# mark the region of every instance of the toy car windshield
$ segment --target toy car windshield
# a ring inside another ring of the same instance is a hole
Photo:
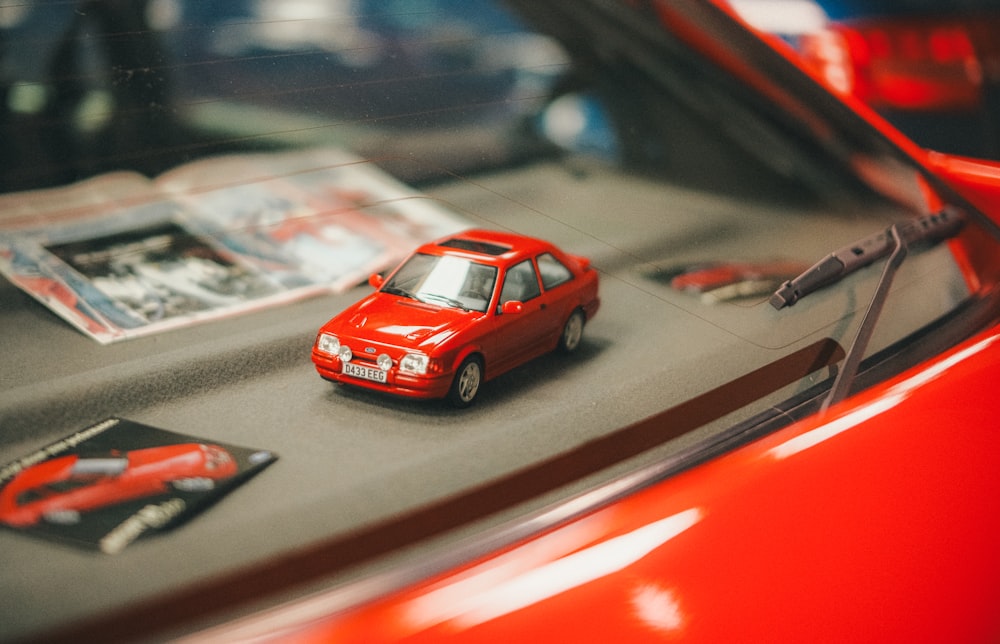
[[[497,272],[496,267],[480,264],[467,259],[451,256],[439,256],[416,254],[402,266],[381,289],[384,293],[400,295],[421,301],[474,311],[486,312],[495,287]]]

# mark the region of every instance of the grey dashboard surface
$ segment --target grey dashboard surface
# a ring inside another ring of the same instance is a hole
[[[0,627],[0,640],[31,635],[189,588],[408,512],[566,453],[824,339],[846,345],[854,328],[854,313],[874,287],[877,271],[857,276],[850,289],[800,304],[793,315],[778,314],[762,298],[709,306],[650,277],[656,269],[713,258],[772,258],[774,229],[790,231],[782,247],[805,261],[871,232],[878,217],[766,207],[646,181],[597,167],[588,169],[588,182],[579,181],[560,164],[545,164],[430,187],[427,194],[468,216],[470,225],[505,228],[550,239],[568,251],[590,257],[601,274],[602,309],[587,329],[579,355],[546,357],[490,382],[473,409],[458,411],[436,402],[412,402],[333,386],[317,377],[308,356],[317,327],[370,289],[366,287],[101,347],[5,281],[0,282],[0,340],[5,358],[0,373],[0,462],[7,462],[106,417],[119,416],[166,429],[275,451],[281,459],[199,517],[165,534],[138,542],[113,558],[0,530],[0,593],[9,603]],[[962,297],[958,272],[940,251],[915,257],[900,276],[896,289],[915,290],[936,279],[954,298],[937,301],[919,298],[885,322],[886,338],[897,337],[946,311]],[[578,488],[670,454],[829,376],[827,368],[798,376],[771,396],[578,482]],[[790,218],[810,216],[810,227],[783,227]],[[514,507],[497,522],[527,510]],[[344,579],[364,573],[361,568],[344,573]],[[627,200],[630,212],[615,212]]]

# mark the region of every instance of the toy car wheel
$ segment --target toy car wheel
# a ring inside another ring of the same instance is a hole
[[[482,382],[483,370],[481,359],[475,356],[468,356],[461,364],[456,372],[448,397],[449,401],[457,407],[466,407],[472,404],[477,395]]]
[[[572,353],[577,349],[581,341],[584,325],[584,317],[581,311],[577,310],[572,313],[564,326],[560,339],[558,347],[561,352],[566,353]]]

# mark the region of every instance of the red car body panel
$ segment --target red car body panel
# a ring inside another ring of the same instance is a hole
[[[803,422],[653,486],[520,545],[381,601],[282,634],[297,642],[516,641],[528,632],[535,641],[607,642],[718,641],[881,641],[886,642],[997,641],[1000,636],[1000,485],[997,383],[1000,378],[1000,328],[994,328],[929,362]]]
[[[170,482],[186,478],[225,479],[237,473],[237,464],[230,454],[218,446],[198,444],[182,444],[136,450],[108,458],[88,459],[75,454],[55,458],[29,467],[18,474],[0,490],[0,522],[15,526],[35,525],[47,514],[67,511],[83,512],[123,502],[168,492]]]
[[[378,291],[345,310],[324,325],[318,333],[335,335],[352,348],[355,363],[375,370],[377,354],[388,354],[394,362],[383,383],[344,374],[340,358],[313,347],[312,360],[319,374],[329,380],[415,398],[442,398],[449,392],[456,369],[470,353],[482,356],[487,380],[556,348],[563,327],[572,312],[579,309],[584,312],[585,320],[591,319],[599,307],[598,274],[585,258],[564,253],[547,242],[519,235],[485,230],[471,230],[434,241],[420,247],[413,254],[467,258],[497,269],[496,283],[484,311],[472,311]],[[533,260],[546,253],[553,255],[573,274],[569,280],[547,290],[540,282],[541,295],[520,303],[518,312],[499,312],[501,289],[508,268],[526,260]],[[400,360],[411,351],[428,356],[432,362],[425,375],[406,374],[398,368]],[[441,243],[458,238],[511,249],[496,255],[442,246]]]
[[[925,165],[933,169],[937,176],[949,183],[952,187],[994,221],[1000,224],[1000,162],[977,159],[965,158],[933,152],[927,152],[922,159]]]

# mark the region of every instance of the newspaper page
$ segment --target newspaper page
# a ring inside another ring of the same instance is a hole
[[[468,227],[462,218],[382,172],[377,167],[338,150],[316,150],[296,153],[235,155],[203,160],[182,166],[152,180],[133,173],[112,173],[62,188],[0,196],[0,273],[98,342],[107,343],[276,304],[322,292],[339,292],[396,263],[419,243]]]

